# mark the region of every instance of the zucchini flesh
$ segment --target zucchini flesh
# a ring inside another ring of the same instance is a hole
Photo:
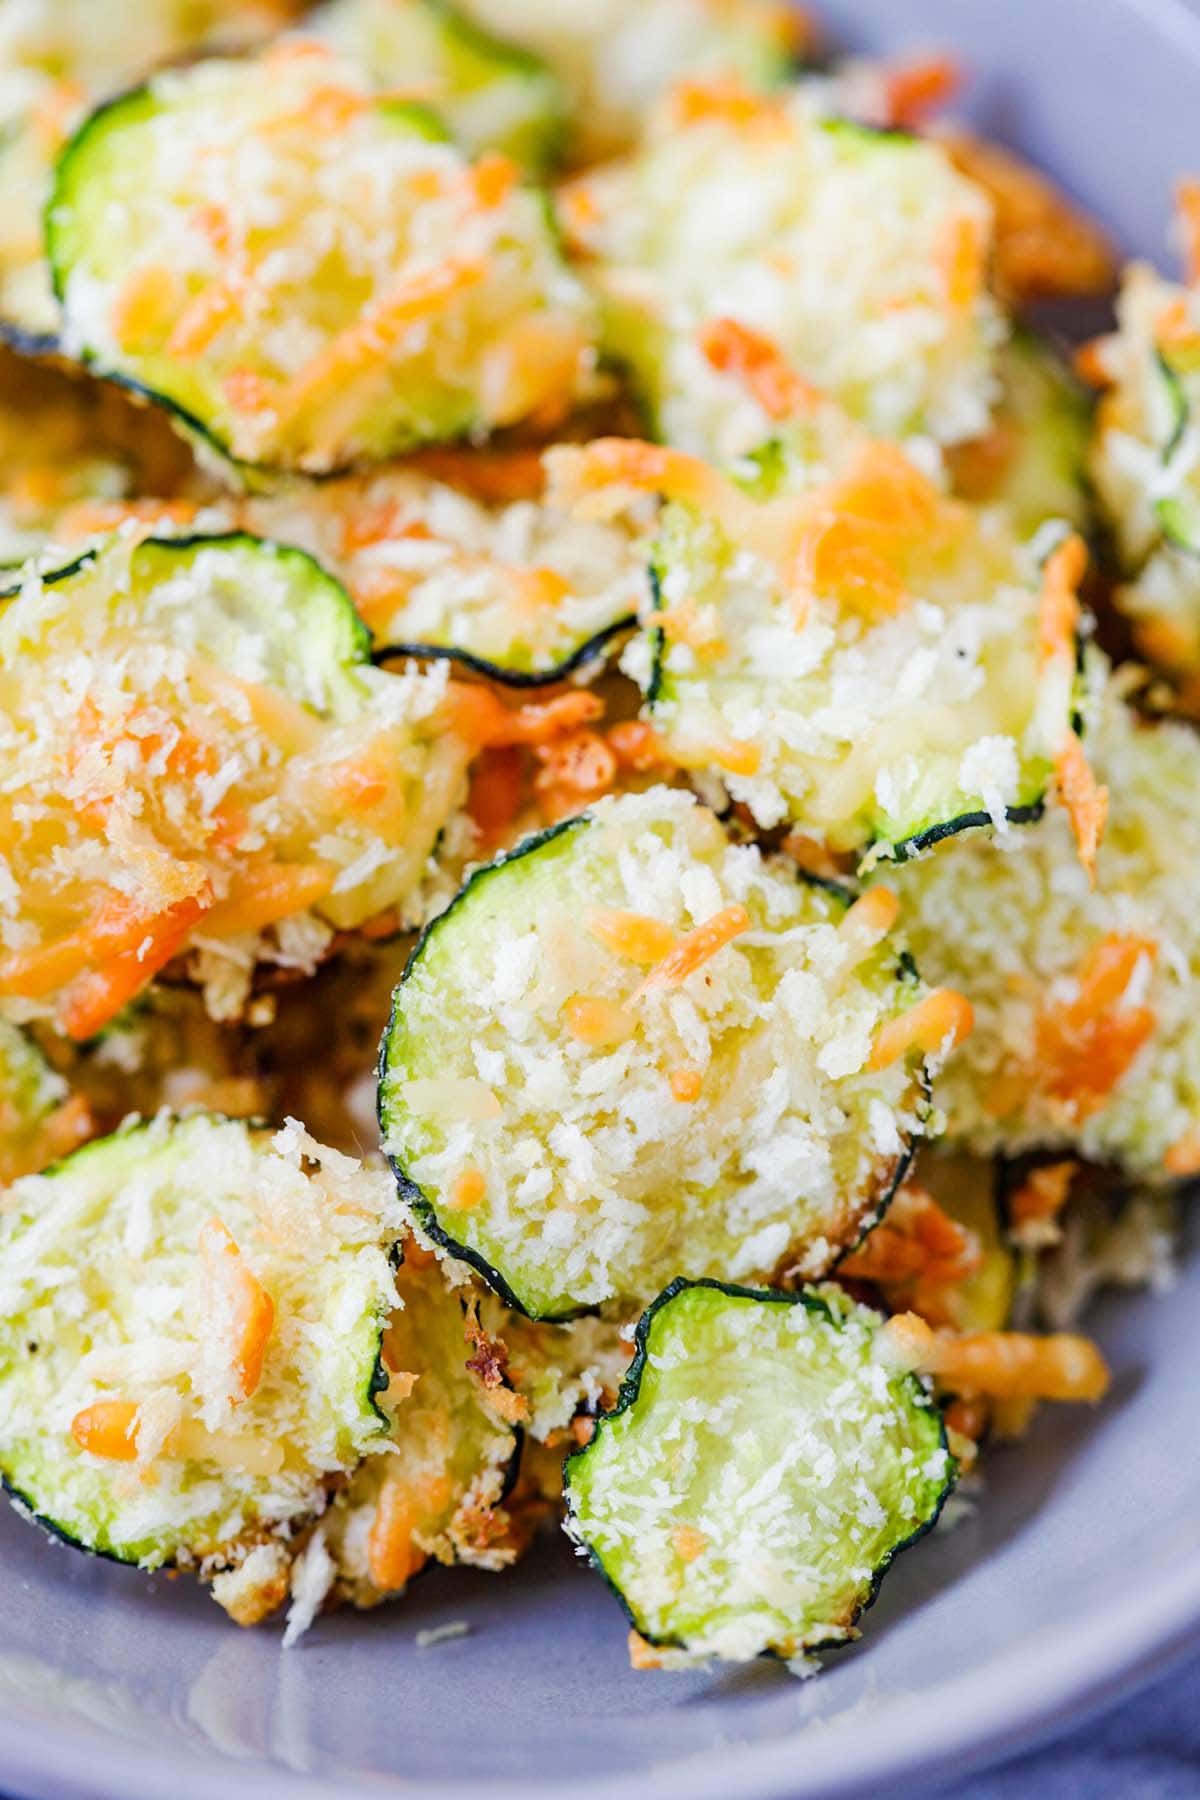
[[[520,1449],[518,1397],[502,1378],[503,1345],[468,1333],[479,1298],[433,1259],[410,1240],[395,1282],[401,1307],[391,1315],[384,1335],[383,1358],[396,1398],[380,1400],[391,1421],[387,1447],[368,1455],[330,1510],[324,1533],[335,1572],[336,1591],[359,1607],[370,1607],[396,1595],[429,1560],[498,1570],[515,1560],[517,1536],[504,1504]],[[403,1396],[410,1374],[417,1380]]]
[[[938,1291],[952,1329],[967,1333],[1001,1331],[1011,1324],[1017,1286],[1018,1262],[1006,1235],[1000,1196],[1002,1172],[996,1163],[933,1148],[919,1159],[914,1177],[951,1219],[971,1232],[981,1253],[978,1267],[964,1279]]]
[[[7,80],[0,108],[0,335],[25,351],[54,350],[60,317],[45,259],[42,212],[51,189],[56,156],[92,101],[125,87],[167,61],[201,52],[206,43],[219,41],[226,50],[263,38],[281,22],[278,7],[217,0],[145,0],[135,12],[89,0],[52,0],[54,4],[8,7],[0,19],[0,64]]]
[[[1200,850],[1200,743],[1180,724],[1142,724],[1115,693],[1102,696],[1089,743],[1096,775],[1111,791],[1111,810],[1093,891],[1071,854],[1069,830],[1058,813],[1003,842],[965,838],[896,875],[910,941],[927,980],[958,981],[976,1010],[977,1034],[947,1068],[938,1093],[951,1139],[981,1155],[1064,1149],[1159,1183],[1184,1170],[1200,1124],[1200,943],[1194,907],[1194,874]]]
[[[375,1404],[381,1331],[394,1294],[389,1252],[404,1223],[390,1182],[317,1144],[294,1123],[276,1135],[215,1117],[162,1117],[79,1150],[48,1173],[15,1184],[0,1222],[0,1472],[13,1494],[54,1531],[80,1547],[145,1567],[236,1564],[259,1537],[289,1530],[323,1509],[328,1479],[349,1473],[387,1427]],[[201,1237],[213,1218],[222,1222],[242,1267],[274,1305],[259,1380],[248,1394],[241,1376],[237,1300],[206,1289]],[[136,1406],[137,1446],[156,1479],[140,1483],[132,1460],[90,1450],[81,1417],[112,1403]]]
[[[955,832],[993,820],[1025,823],[1040,812],[1055,758],[1071,734],[1076,680],[1072,651],[1044,660],[1039,641],[1040,575],[1033,546],[1023,548],[1000,519],[985,520],[949,500],[895,450],[846,435],[827,415],[750,464],[737,484],[706,483],[712,493],[666,508],[654,554],[658,609],[668,629],[649,632],[649,657],[641,672],[656,730],[681,764],[714,773],[765,829],[790,821],[839,850],[902,861]],[[800,550],[795,563],[779,559],[780,528]]]
[[[260,61],[208,61],[157,77],[90,116],[62,154],[47,215],[47,244],[69,352],[160,399],[237,462],[322,473],[358,460],[382,458],[422,443],[483,432],[570,405],[588,352],[591,308],[562,262],[540,197],[503,162],[472,170],[427,109],[370,95],[329,56],[291,52],[286,44]]]
[[[924,1075],[916,1055],[875,1073],[866,1068],[875,1030],[920,998],[914,972],[884,943],[851,969],[838,928],[848,896],[800,879],[793,866],[729,844],[717,819],[685,793],[659,788],[606,801],[483,868],[425,933],[397,990],[380,1057],[380,1119],[386,1146],[428,1231],[478,1268],[502,1296],[533,1317],[561,1318],[608,1303],[636,1308],[676,1270],[758,1277],[789,1266],[820,1274],[885,1203],[925,1118]],[[730,912],[744,906],[750,928],[673,981],[665,971],[645,990],[648,968],[612,945],[608,914],[638,913],[665,947]]]
[[[257,955],[311,969],[334,935],[393,907],[413,906],[437,837],[460,798],[469,751],[445,724],[445,682],[437,675],[386,676],[365,662],[368,640],[343,589],[304,553],[236,535],[218,538],[111,540],[101,551],[42,581],[31,573],[0,615],[0,713],[4,717],[6,785],[21,786],[32,823],[10,855],[22,897],[19,913],[3,927],[15,959],[4,988],[34,1012],[52,1010],[70,1036],[88,1036],[111,1016],[101,1003],[110,991],[120,1005],[170,960],[202,938],[208,946],[198,967],[217,1017],[237,1014]],[[43,965],[31,951],[53,944],[67,956]]]
[[[932,1527],[955,1477],[939,1413],[914,1377],[889,1370],[873,1353],[880,1316],[828,1288],[789,1295],[683,1281],[672,1284],[644,1315],[637,1332],[637,1354],[615,1412],[601,1417],[590,1444],[565,1464],[568,1528],[612,1587],[637,1631],[652,1644],[680,1647],[693,1658],[743,1661],[767,1652],[789,1659],[849,1639],[894,1555]]]
[[[456,141],[471,156],[491,148],[509,154],[534,177],[544,174],[557,158],[565,132],[565,97],[557,78],[539,58],[482,28],[448,0],[333,0],[308,18],[304,26],[365,72],[379,90],[417,90],[447,125]]]
[[[716,0],[599,0],[571,12],[557,0],[459,0],[460,10],[478,24],[541,57],[563,83],[569,103],[568,157],[575,163],[591,163],[628,147],[639,136],[647,109],[674,82],[688,75],[734,75],[755,89],[785,82],[804,43],[803,21],[793,7],[768,0],[740,0],[735,8]]]
[[[372,634],[377,654],[448,657],[505,684],[522,687],[553,683],[588,663],[598,663],[615,637],[630,628],[647,600],[645,533],[625,524],[575,519],[535,498],[491,507],[443,483],[402,469],[321,484],[319,488],[248,500],[243,513],[253,529],[308,549],[344,580]]]
[[[1086,395],[1052,348],[1026,332],[1017,331],[998,354],[997,369],[1002,391],[990,434],[981,444],[959,446],[949,459],[957,491],[971,501],[1004,506],[1017,534],[1026,538],[1049,520],[1063,520],[1077,531],[1089,532],[1093,510],[1085,471],[1091,434],[1091,409]]]
[[[992,227],[986,202],[935,144],[828,122],[800,94],[722,110],[718,100],[692,117],[663,112],[642,146],[627,159],[581,179],[582,206],[569,186],[563,194],[560,213],[602,303],[602,347],[629,371],[656,438],[725,463],[759,446],[788,417],[804,413],[814,386],[882,437],[923,434],[949,444],[981,436],[988,428],[994,396],[993,348],[1004,332],[982,277]],[[786,379],[766,385],[716,348],[731,326],[768,344]],[[951,305],[946,258],[959,245]]]

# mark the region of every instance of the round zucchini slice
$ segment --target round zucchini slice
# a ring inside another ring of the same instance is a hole
[[[565,95],[559,81],[541,59],[481,27],[449,0],[331,0],[305,20],[305,31],[319,37],[362,70],[379,90],[418,92],[447,125],[458,144],[471,156],[492,148],[511,156],[534,177],[545,174],[559,156],[566,131]]]
[[[847,894],[800,878],[793,864],[730,844],[717,818],[685,792],[657,788],[605,801],[481,869],[420,940],[397,991],[380,1058],[380,1117],[386,1149],[430,1234],[477,1267],[505,1299],[533,1317],[557,1319],[602,1306],[637,1308],[677,1270],[758,1277],[788,1268],[819,1275],[884,1207],[927,1112],[921,1025],[930,1022],[934,1060],[957,1029],[953,1010],[926,1003],[914,970],[885,938],[895,908],[874,903],[849,915]]]
[[[814,388],[840,403],[873,432],[895,439],[918,433],[948,444],[978,437],[988,429],[995,386],[992,352],[1004,329],[985,282],[992,218],[985,198],[934,143],[825,119],[799,89],[783,97],[749,94],[719,81],[708,88],[686,85],[661,111],[643,144],[626,159],[565,187],[559,205],[563,226],[602,305],[602,348],[631,374],[654,437],[722,463],[745,454],[811,406]]]
[[[676,762],[715,775],[765,830],[789,822],[838,851],[901,862],[960,830],[993,822],[1024,823],[1039,814],[1058,759],[1077,747],[1073,726],[1077,682],[1073,587],[1087,559],[1077,538],[1038,568],[1039,542],[1022,547],[1003,521],[951,500],[895,447],[848,432],[843,421],[822,408],[806,430],[745,464],[736,480],[719,476],[703,463],[665,453],[662,479],[677,498],[664,512],[654,556],[657,607],[635,672],[645,687],[655,730]],[[580,452],[583,475],[600,449]],[[638,459],[629,446],[614,464]]]
[[[57,1534],[85,1549],[142,1566],[197,1566],[208,1575],[323,1511],[330,1481],[351,1472],[388,1429],[378,1407],[381,1332],[394,1298],[390,1252],[404,1225],[391,1180],[315,1143],[294,1121],[277,1134],[209,1116],[162,1117],[95,1143],[10,1189],[0,1221],[0,1473],[14,1497]]]
[[[1100,371],[1109,383],[1100,401],[1089,469],[1128,580],[1116,589],[1116,604],[1129,620],[1139,652],[1181,684],[1188,709],[1194,709],[1200,689],[1200,438],[1195,427],[1200,396],[1200,331],[1194,290],[1166,281],[1146,265],[1134,265],[1127,273],[1117,305],[1119,330],[1097,346]]]
[[[216,1017],[237,1016],[258,961],[312,970],[338,932],[416,905],[436,841],[462,794],[470,747],[449,728],[452,703],[443,674],[387,676],[365,661],[369,641],[344,590],[303,552],[234,535],[191,539],[111,539],[101,550],[44,579],[31,572],[0,613],[0,715],[4,719],[3,782],[8,793],[20,792],[22,829],[12,826],[9,858],[21,901],[0,926],[0,995],[31,1013],[52,1013],[60,1029],[79,1041],[91,1036],[171,961],[186,955]]]
[[[402,1593],[413,1577],[430,1562],[461,1563],[496,1571],[509,1565],[517,1555],[518,1537],[504,1503],[516,1471],[524,1406],[504,1376],[505,1347],[479,1326],[479,1292],[462,1279],[466,1272],[440,1263],[409,1240],[396,1282],[400,1305],[388,1322],[383,1341],[383,1363],[389,1386],[379,1399],[392,1422],[387,1444],[367,1457],[328,1513],[323,1531],[334,1574],[335,1591],[362,1609]]]
[[[562,81],[569,99],[569,157],[575,163],[591,163],[628,147],[640,134],[647,110],[669,85],[686,75],[735,75],[757,89],[786,81],[807,42],[807,27],[799,9],[771,0],[740,0],[732,7],[723,0],[591,0],[587,8],[565,9],[559,0],[460,0],[461,11],[477,23],[542,58]]]
[[[637,1353],[615,1412],[600,1417],[592,1441],[566,1463],[567,1528],[614,1590],[638,1634],[649,1644],[679,1648],[693,1658],[744,1661],[768,1652],[787,1660],[849,1639],[895,1555],[933,1527],[956,1474],[939,1413],[921,1384],[875,1355],[879,1315],[829,1288],[784,1295],[707,1282],[676,1281],[656,1300],[638,1324]]]
[[[616,639],[631,629],[649,601],[647,570],[648,513],[637,524],[578,519],[534,497],[491,506],[423,474],[397,469],[247,501],[243,514],[253,530],[307,548],[344,581],[372,635],[376,658],[447,658],[512,688],[555,684],[582,668],[600,666]]]
[[[1200,938],[1194,901],[1194,877],[1200,855],[1200,740],[1181,724],[1143,724],[1112,691],[1104,696],[1091,734],[1097,775],[1110,789],[1111,809],[1093,890],[1072,856],[1069,834],[1061,814],[995,843],[978,834],[896,873],[909,939],[927,979],[958,983],[975,1008],[977,1031],[948,1068],[937,1092],[952,1140],[981,1154],[1065,1149],[1157,1182],[1200,1171]]]
[[[47,216],[47,241],[68,352],[162,401],[238,463],[318,472],[568,409],[589,355],[591,307],[562,262],[540,194],[521,185],[515,164],[492,154],[473,166],[448,142],[431,112],[369,93],[312,40],[299,40],[251,61],[211,60],[159,76],[90,116],[63,152]]]

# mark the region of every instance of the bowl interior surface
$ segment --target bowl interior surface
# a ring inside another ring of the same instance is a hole
[[[441,1570],[419,1581],[405,1604],[370,1615],[323,1618],[299,1647],[281,1654],[277,1631],[239,1632],[189,1584],[142,1576],[66,1550],[0,1509],[0,1789],[36,1800],[125,1797],[315,1794],[476,1800],[482,1781],[491,1795],[587,1793],[757,1799],[846,1794],[911,1779],[952,1778],[1114,1697],[1200,1633],[1200,1455],[1191,1354],[1200,1302],[1200,1260],[1188,1253],[1169,1293],[1106,1299],[1091,1320],[1115,1368],[1114,1394],[1099,1412],[1045,1409],[1030,1441],[992,1455],[981,1501],[896,1564],[859,1645],[830,1657],[821,1680],[801,1682],[768,1663],[707,1675],[633,1675],[625,1665],[625,1624],[603,1586],[553,1537],[507,1578]],[[836,0],[822,10],[839,41],[883,49],[938,43],[959,49],[974,75],[968,109],[979,125],[1038,159],[1110,225],[1124,248],[1167,263],[1170,184],[1192,158],[1200,66],[1200,21],[1173,0],[1046,0],[1036,8],[994,0]],[[470,1634],[422,1650],[417,1631],[463,1619]]]

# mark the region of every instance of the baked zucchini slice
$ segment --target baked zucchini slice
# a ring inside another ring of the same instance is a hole
[[[882,437],[926,435],[948,444],[978,437],[988,429],[995,392],[994,349],[1004,330],[985,281],[992,218],[986,200],[934,143],[822,118],[801,91],[756,97],[719,82],[706,89],[687,85],[661,110],[646,140],[628,158],[565,187],[558,206],[563,226],[603,307],[602,347],[629,372],[655,438],[723,463],[753,450],[790,418],[805,413],[817,388]]]
[[[516,1471],[525,1407],[505,1377],[505,1346],[479,1326],[479,1294],[460,1265],[442,1264],[409,1239],[395,1281],[400,1304],[388,1321],[381,1352],[389,1383],[379,1402],[392,1422],[387,1443],[368,1456],[332,1506],[322,1526],[336,1593],[363,1609],[398,1595],[427,1563],[460,1563],[497,1571],[515,1560],[519,1539],[504,1503]]]
[[[610,480],[656,481],[673,500],[663,513],[654,558],[656,605],[643,646],[625,664],[644,686],[655,731],[678,764],[716,776],[765,830],[788,822],[840,852],[860,852],[865,868],[882,859],[901,861],[968,827],[1036,818],[1061,758],[1079,753],[1072,722],[1077,688],[1074,590],[1087,559],[1078,537],[1062,543],[1039,569],[1040,542],[1022,546],[1001,519],[953,502],[896,447],[848,432],[843,419],[822,407],[806,429],[723,477],[695,459],[615,440],[559,455],[555,466],[568,493]]]
[[[630,630],[649,603],[647,568],[650,513],[637,522],[581,520],[534,497],[490,505],[442,482],[401,467],[248,500],[243,514],[255,532],[306,548],[344,581],[372,635],[377,660],[407,656],[446,658],[510,687],[532,687],[556,683],[588,665],[598,668],[618,637]]]
[[[90,1037],[169,962],[186,955],[216,1017],[237,1016],[259,960],[311,971],[338,931],[419,906],[418,893],[437,840],[462,795],[470,747],[452,728],[453,696],[442,673],[387,676],[366,662],[368,638],[344,590],[305,554],[241,536],[109,541],[103,549],[44,579],[31,570],[0,612],[0,715],[4,720],[3,785],[22,796],[7,855],[19,900],[0,926],[0,995],[25,1015],[48,1014],[77,1041]]]
[[[546,173],[562,151],[566,127],[564,92],[557,78],[540,58],[481,27],[450,0],[331,0],[306,19],[304,30],[320,38],[364,72],[380,91],[413,91],[443,119],[457,143],[472,157],[490,149],[508,154],[535,178]]]
[[[312,40],[299,40],[251,61],[211,60],[161,75],[91,115],[63,152],[47,216],[48,249],[69,353],[165,402],[181,420],[239,463],[316,472],[568,409],[589,354],[591,310],[578,284],[564,268],[541,195],[521,185],[515,164],[492,154],[472,166],[449,142],[432,112],[367,92]]]
[[[1004,506],[1016,533],[1026,538],[1049,520],[1060,520],[1086,535],[1091,531],[1093,507],[1086,470],[1093,415],[1088,396],[1051,346],[1019,328],[999,351],[996,364],[1002,391],[989,434],[974,443],[955,446],[948,458],[957,494],[975,503]]]
[[[1141,722],[1114,691],[1102,696],[1089,740],[1098,777],[1110,791],[1110,815],[1093,890],[1072,856],[1066,820],[1058,814],[995,843],[982,834],[945,846],[938,855],[895,873],[910,942],[927,980],[957,982],[975,1007],[979,1029],[947,1069],[938,1091],[951,1139],[979,1153],[1063,1150],[1119,1167],[1149,1183],[1200,1170],[1200,936],[1194,903],[1194,874],[1200,854],[1200,740],[1181,724]]]
[[[1098,410],[1089,468],[1127,580],[1116,589],[1116,604],[1129,619],[1138,650],[1182,684],[1189,709],[1200,695],[1200,437],[1196,425],[1200,400],[1200,327],[1193,290],[1168,282],[1146,265],[1134,265],[1127,273],[1117,305],[1118,332],[1096,344],[1097,376],[1107,382]]]
[[[323,1511],[330,1482],[351,1472],[388,1429],[378,1406],[381,1333],[394,1297],[390,1252],[404,1225],[391,1180],[319,1145],[293,1122],[277,1134],[209,1116],[162,1117],[95,1143],[9,1189],[0,1225],[0,1471],[14,1498],[59,1536],[88,1550],[148,1568],[169,1564],[212,1574]]]
[[[600,1418],[591,1442],[566,1461],[568,1530],[614,1590],[638,1635],[648,1644],[682,1649],[692,1658],[744,1661],[768,1652],[786,1660],[849,1640],[896,1554],[932,1528],[956,1476],[939,1412],[918,1380],[893,1369],[875,1352],[880,1315],[828,1287],[784,1295],[707,1282],[676,1281],[652,1304],[637,1328],[637,1353],[615,1411]]]
[[[809,31],[799,9],[770,0],[642,0],[594,0],[585,8],[565,9],[560,0],[459,0],[461,10],[478,24],[538,55],[554,72],[567,91],[569,124],[568,155],[573,163],[590,163],[628,147],[639,136],[647,111],[668,86],[686,76],[736,76],[753,88],[777,85],[787,80],[806,45]]]
[[[800,878],[794,864],[730,844],[717,818],[685,792],[660,787],[603,801],[475,873],[450,908],[427,928],[397,989],[380,1059],[380,1117],[386,1151],[429,1234],[474,1265],[505,1299],[533,1317],[559,1319],[607,1304],[627,1316],[679,1268],[757,1278],[786,1268],[819,1275],[885,1205],[927,1116],[925,1050],[935,1061],[966,1023],[951,996],[929,996],[886,935],[896,916],[886,896],[850,913],[848,894]]]

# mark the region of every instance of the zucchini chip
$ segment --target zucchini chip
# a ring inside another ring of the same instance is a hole
[[[447,141],[433,113],[368,92],[313,40],[286,41],[257,61],[209,61],[162,75],[90,116],[61,157],[47,218],[48,246],[69,352],[160,400],[239,463],[318,472],[567,410],[589,357],[591,314],[585,295],[563,266],[540,194],[521,185],[515,164],[493,153],[472,165]]]
[[[970,1025],[954,995],[926,995],[907,960],[885,939],[897,912],[889,894],[876,894],[848,912],[849,895],[802,878],[792,863],[730,844],[717,818],[685,792],[660,788],[603,801],[480,870],[424,935],[397,990],[381,1053],[380,1117],[386,1147],[429,1233],[476,1266],[505,1299],[533,1317],[558,1319],[608,1303],[636,1309],[678,1269],[756,1278],[789,1268],[820,1275],[885,1205],[927,1116],[926,1069]]]
[[[1126,581],[1116,590],[1116,604],[1129,619],[1138,651],[1179,682],[1189,711],[1200,707],[1200,437],[1195,424],[1200,395],[1200,287],[1187,288],[1166,281],[1147,265],[1135,264],[1128,271],[1117,306],[1119,331],[1092,347],[1095,378],[1106,385],[1097,414],[1089,469],[1114,537]]]
[[[474,23],[464,10],[446,0],[332,0],[307,17],[304,27],[365,73],[377,89],[417,93],[443,119],[458,144],[472,157],[490,148],[509,155],[534,177],[544,175],[558,158],[566,131],[565,96],[559,81],[542,60]]]
[[[902,861],[958,831],[994,820],[1026,821],[1038,814],[1057,766],[1081,755],[1072,722],[1076,684],[1077,587],[1087,559],[1081,540],[1068,537],[1039,569],[1040,540],[1022,547],[1002,519],[951,500],[896,447],[864,438],[824,407],[806,430],[768,448],[729,479],[684,454],[614,439],[554,455],[561,489],[585,506],[590,488],[612,481],[659,485],[669,497],[654,554],[657,610],[629,668],[647,690],[650,717],[667,754],[682,766],[716,776],[764,830],[791,823],[834,850]]]
[[[398,468],[247,501],[243,515],[252,530],[306,548],[344,581],[372,635],[378,656],[446,657],[509,687],[534,687],[558,682],[584,667],[598,669],[617,636],[629,630],[649,602],[646,568],[648,531],[619,522],[581,520],[531,497],[492,506],[420,473]],[[648,527],[653,513],[642,513],[641,526]],[[536,492],[541,484],[535,456]]]
[[[1087,469],[1092,419],[1088,396],[1051,346],[1018,329],[998,353],[997,369],[1002,391],[989,432],[979,440],[953,447],[947,458],[957,494],[975,504],[1003,506],[1018,536],[1028,537],[1049,520],[1063,521],[1086,536],[1092,528],[1092,504]]]
[[[636,1356],[615,1412],[602,1416],[590,1443],[566,1462],[567,1528],[614,1590],[641,1640],[642,1666],[655,1666],[645,1644],[681,1649],[692,1659],[747,1660],[767,1652],[786,1659],[849,1640],[894,1556],[933,1526],[956,1475],[939,1414],[922,1385],[875,1353],[880,1316],[829,1287],[789,1295],[677,1280],[656,1300],[638,1324]]]
[[[1004,329],[985,282],[992,221],[986,200],[933,143],[823,118],[802,95],[757,96],[726,83],[683,85],[659,114],[645,143],[626,160],[582,177],[560,196],[562,224],[603,307],[602,347],[631,373],[654,437],[723,463],[754,449],[787,419],[804,416],[818,391],[843,405],[873,432],[896,439],[916,432],[949,444],[978,437],[988,429],[995,386],[992,352]]]
[[[436,842],[464,791],[469,745],[449,727],[454,699],[442,673],[389,676],[366,664],[367,638],[344,591],[305,554],[234,534],[217,538],[110,540],[102,550],[43,580],[31,571],[0,614],[0,705],[6,853],[19,899],[0,925],[0,994],[23,1016],[52,1014],[60,1030],[80,1041],[96,1033],[168,963],[186,955],[216,1017],[239,1014],[257,961],[311,971],[338,932],[413,909]]]
[[[196,54],[218,40],[225,49],[263,39],[286,19],[289,7],[264,0],[140,0],[136,8],[94,0],[33,0],[32,4],[6,4],[0,12],[0,65],[5,77],[0,100],[0,335],[24,351],[43,352],[55,349],[60,317],[45,258],[43,211],[52,187],[55,159],[94,101],[125,87],[171,59]]]
[[[593,162],[628,147],[640,134],[646,112],[669,85],[684,76],[736,76],[754,88],[785,82],[806,46],[810,30],[799,8],[774,0],[636,0],[590,0],[586,7],[567,8],[561,0],[459,0],[460,10],[478,24],[540,56],[563,82],[569,102],[569,157],[575,163]]]
[[[46,1167],[74,1149],[91,1134],[90,1111],[83,1097],[71,1093],[65,1078],[52,1069],[30,1038],[7,1020],[0,1017],[0,1185],[6,1186],[20,1177]]]
[[[277,1134],[205,1115],[175,1121],[165,1115],[79,1150],[46,1174],[26,1177],[9,1190],[0,1219],[0,1473],[14,1498],[57,1534],[85,1549],[145,1567],[196,1567],[206,1576],[241,1564],[257,1547],[271,1547],[324,1509],[330,1482],[351,1472],[388,1429],[379,1409],[381,1332],[394,1298],[390,1252],[404,1225],[391,1180],[315,1143],[294,1121]]]
[[[897,875],[910,942],[927,979],[957,982],[973,1003],[979,1030],[947,1070],[937,1092],[952,1138],[980,1153],[1067,1149],[1157,1182],[1200,1171],[1200,936],[1195,903],[1195,873],[1200,864],[1200,739],[1182,724],[1143,724],[1112,691],[1102,698],[1094,731],[1096,772],[1111,790],[1111,812],[1093,890],[1073,858],[1066,821],[1058,814],[1023,832],[961,840]]]
[[[961,1332],[1000,1332],[1010,1323],[1017,1286],[1017,1259],[1006,1237],[1001,1202],[1003,1169],[994,1161],[934,1148],[923,1149],[907,1182],[899,1189],[885,1218],[838,1264],[837,1280],[871,1284],[890,1313],[912,1309],[931,1324]]]
[[[488,1336],[478,1324],[479,1295],[468,1285],[454,1285],[452,1272],[409,1239],[395,1282],[401,1306],[391,1317],[383,1339],[383,1364],[389,1383],[379,1402],[392,1421],[387,1446],[369,1455],[330,1509],[323,1530],[336,1593],[362,1609],[396,1596],[428,1562],[461,1563],[496,1571],[512,1564],[521,1546],[514,1524],[503,1504],[515,1473],[525,1406],[504,1377],[504,1344]]]

